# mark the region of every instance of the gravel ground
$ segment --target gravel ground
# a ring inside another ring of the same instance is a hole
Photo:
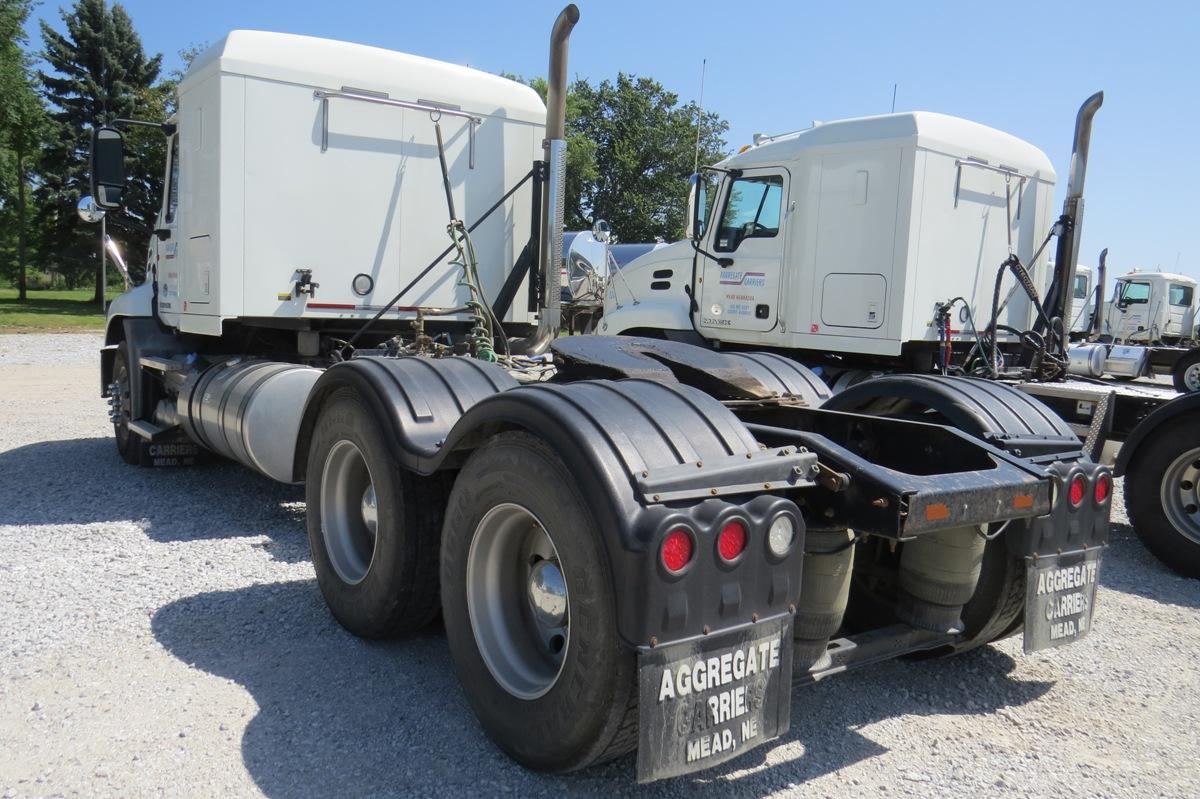
[[[474,720],[453,675],[441,629],[387,643],[359,641],[338,628],[323,607],[307,556],[301,489],[276,485],[230,463],[176,471],[138,471],[118,461],[98,387],[95,335],[0,336],[0,796],[225,795],[311,796],[404,795],[716,794],[834,796],[1196,796],[1200,791],[1200,670],[1200,583],[1173,576],[1140,546],[1117,506],[1115,541],[1107,554],[1094,630],[1087,640],[1065,649],[1024,657],[1013,640],[950,660],[891,662],[794,692],[791,730],[784,738],[708,773],[638,788],[632,757],[575,775],[559,778],[522,771],[491,745]]]

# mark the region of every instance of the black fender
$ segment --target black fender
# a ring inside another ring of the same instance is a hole
[[[831,390],[822,378],[803,364],[775,353],[767,352],[726,352],[721,355],[730,361],[739,365],[751,374],[774,394],[779,396],[800,398],[813,407],[821,406],[831,397]]]
[[[1037,399],[1008,384],[972,377],[904,374],[880,376],[852,386],[834,396],[823,405],[823,409],[868,413],[876,402],[894,400],[910,403],[915,411],[926,407],[943,415],[950,426],[1043,467],[1045,476],[1056,485],[1056,500],[1049,514],[1028,520],[1011,528],[1004,538],[1012,555],[1021,556],[1107,542],[1109,526],[1109,504],[1098,509],[1088,502],[1076,510],[1067,500],[1067,487],[1075,474],[1083,474],[1089,486],[1109,471],[1107,467],[1092,463],[1084,454],[1078,437],[1064,420]]]
[[[802,364],[774,353],[762,352],[721,352],[680,342],[642,337],[589,335],[558,338],[552,345],[561,375],[569,379],[605,378],[642,378],[664,383],[694,386],[719,399],[741,400],[786,397],[798,399],[813,407],[820,405],[830,394],[828,387],[818,376]]]
[[[917,409],[930,409],[941,414],[951,426],[1019,456],[1034,458],[1041,455],[1067,455],[1073,459],[1081,453],[1081,443],[1069,425],[1048,407],[1033,397],[1010,385],[980,378],[935,375],[904,374],[880,376],[854,385],[826,400],[821,408],[849,412],[865,412],[881,401],[897,401],[909,403]]]
[[[407,468],[421,474],[428,474],[446,466],[442,445],[463,414],[484,398],[515,388],[519,384],[508,372],[496,364],[469,358],[408,358],[362,357],[338,363],[326,370],[313,386],[304,409],[294,456],[293,480],[304,481],[312,431],[324,403],[335,390],[353,388],[368,404],[374,416],[382,422],[399,461]]]
[[[778,479],[781,467],[807,469],[815,464],[815,454],[764,450],[728,408],[697,389],[638,378],[620,381],[590,380],[567,384],[535,384],[493,394],[467,411],[450,432],[440,457],[449,458],[454,450],[473,447],[495,433],[519,428],[545,441],[566,464],[601,532],[614,584],[619,636],[630,647],[646,647],[789,612],[799,597],[804,520],[792,500],[762,492],[765,479]],[[658,550],[665,535],[681,527],[689,531],[695,546],[693,558],[681,574],[672,577],[661,565]],[[732,518],[745,524],[749,540],[745,553],[733,566],[722,563],[716,555],[717,535]],[[767,529],[780,514],[789,514],[797,530],[790,552],[782,558],[771,558],[766,545]]]
[[[1164,424],[1186,414],[1200,410],[1200,393],[1192,393],[1179,396],[1161,405],[1139,422],[1121,445],[1114,466],[1114,476],[1123,476],[1141,444],[1154,432]]]

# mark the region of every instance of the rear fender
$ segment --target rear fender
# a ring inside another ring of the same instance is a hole
[[[628,647],[653,646],[788,612],[799,598],[804,519],[791,499],[762,492],[766,482],[779,489],[813,485],[794,470],[809,474],[816,455],[791,448],[789,452],[762,449],[744,425],[723,405],[696,389],[645,380],[588,380],[567,384],[526,386],[491,396],[470,409],[451,431],[443,450],[471,449],[499,431],[517,429],[536,435],[554,450],[574,476],[574,483],[600,531],[613,582],[619,635]],[[658,550],[665,535],[678,528],[687,529],[695,545],[693,559],[681,574],[672,577],[661,565]],[[749,540],[745,554],[732,566],[719,562],[715,544],[721,528],[734,518],[746,526]],[[768,556],[765,533],[780,514],[788,515],[797,528],[791,551],[780,560]]]
[[[293,480],[304,481],[312,432],[321,409],[333,393],[342,388],[350,388],[366,401],[374,417],[382,422],[399,461],[406,468],[425,475],[447,466],[443,445],[451,430],[467,410],[485,398],[515,388],[518,382],[499,365],[469,358],[402,358],[362,357],[336,364],[325,371],[313,386],[305,406],[294,455]]]
[[[928,409],[940,414],[950,426],[1020,456],[1037,460],[1044,458],[1075,460],[1082,456],[1081,444],[1069,425],[1048,407],[1029,395],[1009,385],[979,378],[933,375],[904,374],[883,376],[858,383],[826,400],[821,407],[825,409],[861,413],[877,413],[882,406],[893,412],[881,415],[898,415],[894,411],[908,409],[917,414]]]

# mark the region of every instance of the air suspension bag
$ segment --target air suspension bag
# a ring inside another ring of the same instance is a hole
[[[805,670],[822,666],[827,656],[828,642],[841,626],[847,605],[854,559],[853,532],[846,529],[819,529],[807,528],[805,535],[805,552],[800,596],[794,621],[794,669]]]
[[[974,527],[950,529],[926,534],[904,544],[900,560],[899,575],[900,590],[896,613],[900,619],[915,627],[937,632],[959,632],[962,628],[961,614],[964,605],[970,600],[978,583],[986,541]]]

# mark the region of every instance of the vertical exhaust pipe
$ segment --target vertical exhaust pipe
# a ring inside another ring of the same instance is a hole
[[[1105,311],[1106,260],[1108,250],[1104,247],[1099,257],[1096,280],[1096,294],[1094,311],[1089,333],[1096,336],[1103,335],[1104,331]]]
[[[513,343],[513,349],[528,354],[538,354],[545,351],[557,336],[561,325],[561,267],[563,256],[563,229],[565,210],[566,151],[565,128],[569,36],[581,16],[578,7],[571,3],[561,11],[552,27],[548,75],[547,110],[544,147],[548,169],[548,182],[542,197],[540,236],[540,267],[542,275],[542,296],[540,300],[538,328],[529,338]]]
[[[1103,102],[1104,96],[1102,91],[1094,94],[1084,101],[1077,114],[1069,173],[1067,192],[1060,221],[1063,226],[1056,250],[1056,272],[1049,296],[1050,303],[1046,310],[1049,317],[1062,316],[1069,308],[1081,238],[1084,205],[1083,196],[1093,119]]]

